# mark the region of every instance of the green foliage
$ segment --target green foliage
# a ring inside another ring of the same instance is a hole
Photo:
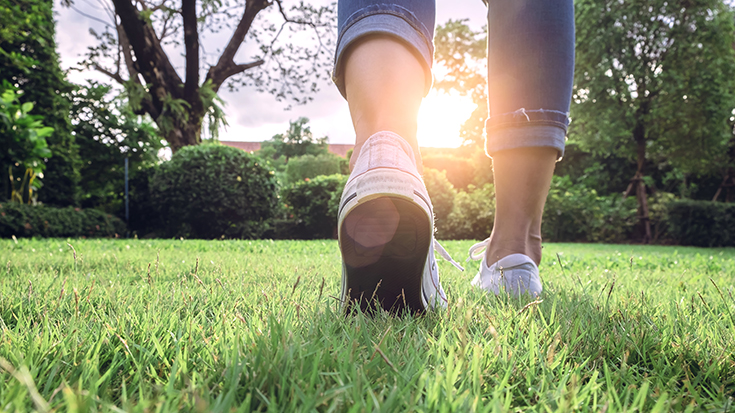
[[[142,110],[142,104],[145,99],[149,98],[149,94],[145,86],[135,81],[131,80],[124,82],[124,87],[127,94],[128,104],[134,112],[138,112]]]
[[[274,215],[278,197],[276,181],[267,163],[262,159],[238,149],[215,144],[184,147],[173,155],[171,160],[160,165],[150,183],[151,201],[160,217],[161,235],[194,238],[258,238],[267,230],[270,221]]]
[[[615,193],[623,193],[629,185],[631,177],[622,171],[635,170],[636,164],[628,158],[611,153],[599,153],[582,149],[577,142],[567,142],[563,159],[556,164],[554,174],[558,176],[565,176],[570,178],[572,182],[577,183],[596,190],[599,195],[607,195]],[[652,171],[654,176],[657,171]],[[655,180],[658,184],[660,179]]]
[[[314,138],[309,126],[308,127],[309,118],[301,117],[295,121],[291,121],[288,129],[285,133],[274,135],[270,141],[263,142],[258,153],[262,157],[276,160],[283,157],[287,163],[291,158],[307,155],[316,155],[328,153],[327,137],[318,138]]]
[[[191,110],[191,104],[183,99],[175,98],[169,93],[167,93],[162,102],[162,113],[156,120],[158,126],[162,133],[165,135],[171,134],[177,127],[186,123],[189,121],[189,114]]]
[[[46,19],[48,5],[41,2],[24,4],[7,0],[0,2],[0,62],[4,66],[12,67],[26,74],[40,62],[25,50],[16,46],[20,44],[31,43],[35,41],[37,46],[42,46],[45,38],[53,37],[53,26],[49,29],[49,23]],[[32,12],[28,14],[29,8]]]
[[[435,72],[442,75],[436,77],[434,87],[438,90],[449,92],[456,91],[463,95],[470,96],[477,107],[460,129],[460,134],[466,145],[482,149],[484,141],[484,124],[488,115],[487,94],[487,38],[485,29],[477,31],[470,28],[466,20],[450,20],[446,23],[436,27],[434,40],[435,48]]]
[[[0,89],[0,134],[5,142],[4,150],[0,157],[0,165],[7,166],[8,179],[11,183],[10,187],[11,191],[10,199],[22,203],[31,203],[36,200],[33,192],[38,190],[42,186],[40,180],[46,167],[44,159],[52,156],[51,152],[48,148],[46,138],[53,133],[53,128],[45,127],[42,122],[43,116],[30,114],[34,103],[28,102],[21,104],[19,100],[21,93],[4,80]],[[22,180],[18,175],[25,176]]]
[[[666,162],[686,172],[703,173],[721,167],[721,162],[711,162],[723,153],[733,130],[727,123],[735,103],[735,53],[732,48],[734,18],[731,10],[720,0],[707,0],[684,5],[676,2],[640,0],[620,2],[608,0],[582,0],[575,2],[577,39],[577,51],[570,140],[579,143],[583,149],[602,154],[613,154],[633,161]],[[630,169],[627,173],[631,178],[636,171]]]
[[[219,139],[219,131],[228,126],[224,108],[226,104],[213,88],[211,80],[209,80],[199,87],[199,92],[205,113],[204,119],[206,123],[210,138],[215,140]]]
[[[446,172],[424,167],[423,179],[425,184],[433,206],[437,236],[443,238],[446,232],[447,219],[451,212],[454,204],[454,200],[457,192],[452,184],[447,178]]]
[[[623,200],[621,195],[617,194],[604,197],[598,195],[596,191],[580,184],[575,184],[567,177],[560,177],[554,176],[544,210],[542,225],[542,235],[545,240],[556,242],[582,241],[593,242],[623,242],[627,240],[636,222],[636,200],[632,196]]]
[[[622,199],[621,195],[599,196],[596,191],[579,184],[575,184],[567,177],[554,177],[546,203],[542,225],[542,235],[545,240],[554,241],[624,242],[628,240],[636,221],[635,198]],[[428,168],[425,172],[425,181],[435,207],[437,239],[484,239],[490,235],[494,224],[495,202],[494,186],[490,183],[479,187],[470,184],[466,190],[456,191],[442,174]],[[661,200],[652,205],[652,221],[660,229],[667,218],[665,211],[670,198],[662,195]],[[664,235],[664,230],[658,230],[660,235]]]
[[[287,212],[290,218],[296,221],[295,236],[304,239],[315,239],[334,238],[336,234],[340,198],[348,177],[347,175],[334,174],[326,176],[318,176],[312,179],[297,181],[284,188],[282,194],[283,201],[286,205]]]
[[[495,194],[493,184],[486,184],[480,187],[469,185],[465,191],[458,191],[455,197],[452,210],[445,225],[439,224],[437,237],[443,239],[466,239],[479,240],[487,238],[490,234],[493,228],[495,209]]]
[[[659,191],[648,197],[649,207],[649,214],[653,235],[652,242],[676,242],[668,230],[671,218],[669,214],[669,209],[673,202],[677,201],[676,194]]]
[[[446,176],[455,188],[460,189],[465,189],[469,185],[475,183],[475,169],[471,158],[461,157],[449,154],[441,155],[432,154],[422,158],[424,167],[446,172]],[[489,159],[485,157],[484,161],[490,163]]]
[[[42,205],[34,206],[15,203],[1,203],[0,208],[0,237],[7,238],[12,236],[21,237],[114,237],[123,236],[126,232],[126,226],[124,222],[110,214],[94,209],[83,209],[71,207],[60,208]]]
[[[444,72],[441,78],[437,80],[435,87],[440,90],[455,90],[464,94],[483,94],[486,87],[486,61],[487,49],[486,30],[473,31],[467,24],[468,19],[450,20],[446,23],[436,27],[434,40],[435,46],[435,59],[437,64],[441,66]]]
[[[82,190],[81,205],[86,208],[100,208],[120,216],[124,214],[124,160],[129,159],[129,177],[132,182],[141,171],[158,163],[158,152],[163,146],[162,141],[150,120],[136,116],[120,96],[111,96],[111,88],[91,81],[88,85],[78,86],[70,96],[72,103],[70,117],[74,128],[75,140],[79,148],[80,155],[84,161],[80,171],[82,179],[80,183]]]
[[[152,200],[151,189],[151,181],[157,169],[157,165],[148,165],[136,170],[129,180],[129,217],[128,228],[138,236],[142,236],[155,235],[161,225],[161,221],[154,204]]]
[[[492,160],[486,154],[484,148],[478,146],[468,145],[455,148],[422,148],[421,152],[423,168],[428,168],[446,172],[446,176],[456,189],[466,189],[469,184],[473,184],[476,188],[484,185],[484,184],[493,182]]]
[[[342,174],[348,171],[348,160],[332,153],[323,153],[318,155],[305,155],[290,159],[285,168],[285,174],[287,183],[294,183],[308,178],[311,179],[321,175],[325,175]]]
[[[69,111],[69,102],[64,95],[70,91],[71,87],[60,68],[54,37],[53,2],[49,0],[30,0],[19,2],[11,0],[0,0],[0,18],[2,22],[0,32],[0,80],[6,80],[24,92],[19,101],[25,103],[33,103],[35,113],[43,113],[43,124],[55,131],[45,139],[53,156],[46,159],[46,168],[44,172],[44,189],[38,193],[38,200],[48,204],[64,206],[77,204],[79,195],[79,167],[80,161],[68,117]],[[7,185],[8,181],[7,177],[8,165],[3,162],[0,169],[1,185]],[[0,133],[0,146],[6,147],[8,137]],[[5,193],[9,193],[9,187],[3,186]]]
[[[707,201],[680,200],[671,202],[668,206],[668,227],[669,233],[673,240],[683,245],[689,245],[709,247],[724,246],[735,246],[735,205],[730,203],[723,203]]]

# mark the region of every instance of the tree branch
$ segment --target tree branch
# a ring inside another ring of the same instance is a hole
[[[106,75],[117,82],[122,85],[124,85],[125,81],[121,76],[118,71],[118,73],[114,73],[102,67],[96,63],[93,63],[92,66],[95,70]]]
[[[211,80],[214,91],[217,91],[221,85],[226,79],[234,74],[247,70],[248,68],[233,72],[234,67],[248,65],[235,65],[233,59],[249,30],[257,14],[271,4],[266,0],[246,0],[246,6],[242,17],[232,36],[215,66],[209,68],[206,80]]]
[[[161,33],[159,37],[159,41],[163,41],[169,33],[168,32],[169,26],[169,22],[170,22],[173,15],[174,14],[167,14],[163,20],[162,25]]]
[[[161,46],[152,27],[142,19],[137,9],[130,0],[112,0],[124,31],[136,58],[135,67],[143,76],[149,86],[153,105],[160,114],[163,108],[163,101],[169,94],[176,98],[180,97],[182,81]]]
[[[72,5],[69,7],[79,14],[90,19],[98,22],[101,23],[106,26],[111,28],[113,26],[108,22],[91,15],[84,12],[83,12],[74,6]]]
[[[252,68],[257,67],[265,63],[265,61],[261,59],[256,61],[245,64],[237,64],[230,67],[226,73],[228,78],[229,77],[245,71]]]
[[[313,22],[304,20],[296,20],[289,18],[286,14],[282,4],[282,0],[275,0],[279,10],[279,12],[287,24],[288,23],[292,23],[311,26],[312,28],[323,27],[329,26],[326,24],[318,25]]]
[[[125,32],[120,25],[117,25],[118,38],[118,42],[122,50],[123,56],[125,63],[129,76],[129,80],[132,80],[139,84],[140,82],[138,75],[139,73],[135,67],[135,65],[132,54],[132,49],[125,33]]]

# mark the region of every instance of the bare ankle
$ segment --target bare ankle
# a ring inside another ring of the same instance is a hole
[[[528,256],[538,265],[541,259],[541,241],[540,237],[530,235],[523,238],[508,238],[496,237],[494,233],[486,251],[486,262],[488,266],[492,265],[501,259],[512,254],[522,254]]]

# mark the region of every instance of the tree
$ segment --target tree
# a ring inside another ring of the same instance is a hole
[[[713,168],[713,155],[722,151],[729,138],[727,123],[732,108],[735,73],[735,62],[732,48],[733,30],[733,14],[721,0],[676,1],[662,0],[633,0],[624,2],[611,0],[579,0],[575,2],[577,31],[577,55],[570,138],[592,153],[611,153],[635,160],[637,170],[628,172],[631,179],[626,195],[637,194],[639,218],[643,228],[645,243],[652,238],[646,194],[650,166],[668,164],[686,173],[705,173]]]
[[[76,142],[83,162],[80,169],[81,179],[80,186],[82,190],[81,205],[86,208],[100,208],[120,215],[124,199],[124,164],[126,157],[129,162],[129,179],[133,182],[139,172],[158,164],[158,151],[164,147],[154,125],[147,119],[134,115],[122,96],[114,96],[110,86],[91,82],[85,86],[77,86],[70,96],[72,104],[70,117],[73,125]]]
[[[47,137],[48,146],[53,156],[45,158],[44,187],[38,194],[39,200],[46,203],[64,206],[77,204],[79,193],[79,157],[68,117],[69,103],[65,95],[71,88],[59,66],[54,37],[53,2],[49,0],[26,0],[21,2],[9,0],[0,0],[0,80],[6,80],[23,92],[20,103],[32,103],[35,107],[33,113],[43,115],[43,125],[53,128],[54,132]],[[16,165],[2,164],[0,168],[0,178],[7,183],[8,167]],[[6,148],[8,135],[0,135],[1,146]]]
[[[460,129],[460,135],[464,140],[465,145],[482,146],[484,142],[483,137],[485,120],[488,115],[487,90],[487,32],[485,28],[479,31],[472,30],[467,24],[467,19],[455,20],[450,19],[446,24],[437,26],[434,40],[435,46],[435,75],[434,88],[447,92],[454,90],[465,96],[470,96],[477,107]]]
[[[283,157],[284,162],[288,162],[289,159],[305,155],[313,155],[315,156],[328,153],[328,137],[314,138],[309,126],[307,126],[309,119],[305,117],[301,117],[295,121],[290,121],[289,129],[285,133],[274,135],[271,140],[263,142],[258,155],[276,160]]]
[[[287,11],[282,0],[224,0],[220,1],[172,0],[111,0],[112,5],[103,1],[109,22],[104,33],[92,32],[100,43],[91,48],[84,65],[103,73],[127,89],[131,105],[138,114],[148,114],[157,125],[162,136],[174,151],[200,142],[200,132],[205,120],[215,137],[223,117],[217,93],[224,84],[233,89],[246,85],[272,94],[279,100],[289,98],[300,104],[309,100],[318,87],[318,80],[326,76],[324,68],[330,57],[335,6],[314,7],[302,2]],[[200,39],[209,34],[215,34],[229,27],[235,27],[229,40],[215,62],[208,63],[203,59]],[[243,41],[254,51],[246,63],[235,63]],[[184,61],[183,77],[176,69],[173,50],[183,53]],[[287,34],[301,38],[282,45],[281,37]],[[279,17],[280,23],[273,23]]]

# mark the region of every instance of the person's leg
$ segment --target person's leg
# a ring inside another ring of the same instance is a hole
[[[517,296],[527,293],[535,297],[543,291],[537,265],[541,259],[541,219],[556,160],[563,155],[572,89],[574,61],[574,17],[572,0],[488,0],[488,100],[490,112],[486,127],[487,134],[486,153],[493,158],[496,195],[496,211],[494,228],[489,239],[472,247],[469,254],[473,257],[480,248],[486,248],[480,270],[471,283],[497,295],[502,290]]]
[[[385,3],[362,0],[341,0],[339,6],[339,37],[335,62],[334,80],[343,96],[347,99],[356,134],[356,146],[350,161],[351,174],[341,197],[338,221],[339,242],[343,261],[342,298],[346,304],[357,303],[363,308],[371,308],[376,302],[386,310],[400,310],[423,311],[432,307],[446,305],[446,297],[439,283],[433,252],[433,211],[420,172],[421,161],[416,137],[418,109],[422,99],[430,87],[433,46],[431,42],[434,24],[434,1],[404,0]]]
[[[358,41],[344,54],[344,76],[345,92],[356,134],[356,141],[351,162],[352,168],[366,140],[377,132],[388,131],[396,133],[409,143],[415,154],[420,153],[416,137],[418,112],[425,90],[424,70],[418,58],[403,44],[394,37],[383,34],[374,34]]]
[[[338,39],[333,72],[333,79],[340,92],[348,101],[353,122],[356,132],[356,143],[350,163],[352,169],[364,143],[374,133],[385,130],[395,132],[410,144],[417,160],[417,167],[421,170],[420,156],[416,139],[416,118],[421,100],[429,91],[432,81],[431,69],[433,62],[433,38],[435,19],[435,0],[340,0],[338,4]]]
[[[486,263],[490,265],[511,254],[520,253],[529,257],[538,265],[541,258],[541,219],[545,202],[558,153],[556,149],[540,147],[509,150],[498,153],[493,158],[493,163],[496,200],[496,210],[493,230],[487,250]]]
[[[486,264],[490,265],[509,255],[518,253],[528,256],[538,265],[541,258],[541,219],[555,164],[563,153],[572,88],[574,60],[574,21],[572,0],[490,0],[488,14],[488,87],[490,114],[487,124],[487,153],[493,160],[496,195],[496,208],[495,223],[486,253]]]

